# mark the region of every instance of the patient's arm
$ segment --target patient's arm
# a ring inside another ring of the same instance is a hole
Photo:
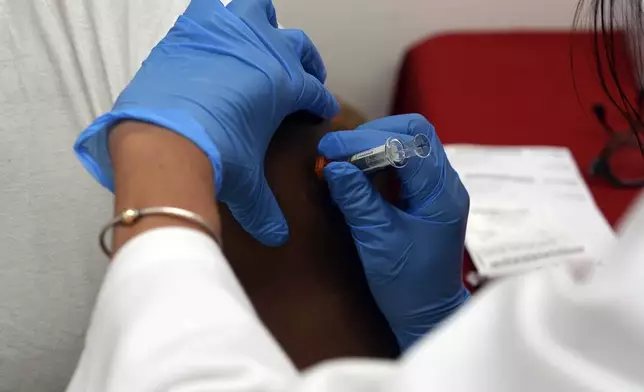
[[[332,128],[330,122],[320,122],[308,115],[298,114],[287,119],[275,135],[266,158],[266,174],[268,181],[289,224],[290,239],[282,248],[269,248],[258,243],[239,226],[224,205],[220,206],[223,234],[224,252],[249,295],[260,317],[300,369],[325,359],[346,356],[394,357],[398,352],[397,345],[387,323],[372,299],[351,235],[341,214],[330,202],[326,183],[317,179],[314,173],[314,164],[319,139]],[[387,182],[386,174],[377,180]]]

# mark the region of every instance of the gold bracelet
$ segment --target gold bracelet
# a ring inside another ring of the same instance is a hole
[[[221,243],[215,230],[199,215],[190,211],[174,207],[150,207],[139,209],[127,209],[123,211],[115,217],[102,228],[99,237],[99,243],[103,251],[108,257],[112,257],[112,251],[106,243],[106,236],[109,230],[117,226],[132,226],[143,217],[155,215],[169,216],[186,220],[198,225],[207,232],[221,248]]]

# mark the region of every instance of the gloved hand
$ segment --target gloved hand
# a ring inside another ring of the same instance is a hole
[[[100,117],[81,134],[75,145],[77,155],[89,172],[103,185],[113,191],[113,170],[108,149],[108,130],[123,119],[132,119],[156,124],[185,136],[205,152],[214,166],[216,192],[218,199],[226,203],[235,217],[246,230],[264,244],[276,246],[288,239],[287,223],[264,177],[263,164],[266,150],[274,133],[284,118],[295,111],[304,110],[325,118],[333,117],[339,110],[339,104],[323,85],[327,74],[321,57],[308,37],[301,30],[281,30],[277,28],[276,13],[270,0],[233,0],[226,8],[217,0],[192,0],[187,9],[166,36],[152,51],[132,81],[119,97],[111,112]]]
[[[402,184],[402,201],[408,206],[404,211],[391,205],[382,199],[363,172],[347,162],[331,162],[324,171],[332,197],[344,215],[353,235],[373,296],[397,337],[400,347],[404,350],[457,309],[470,296],[462,283],[462,267],[465,233],[469,208],[469,196],[458,176],[451,166],[432,125],[420,115],[404,115],[381,119],[366,124],[353,131],[329,133],[319,142],[319,152],[330,159],[344,159],[356,153],[384,144],[390,136],[409,140],[418,133],[423,133],[430,138],[432,151],[430,157],[423,160],[416,158],[410,160],[407,166],[397,171]]]

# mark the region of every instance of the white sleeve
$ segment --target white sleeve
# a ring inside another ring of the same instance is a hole
[[[145,233],[130,241],[118,252],[111,265],[98,298],[86,339],[86,345],[68,391],[191,391],[195,389],[213,391],[270,391],[283,390],[296,375],[296,370],[257,318],[246,296],[216,244],[207,236],[197,231],[183,228],[162,228]]]
[[[203,234],[186,229],[161,229],[144,234],[132,240],[119,252],[106,278],[95,309],[84,352],[70,387],[69,391],[259,391],[340,392],[370,391],[387,392],[446,391],[644,391],[644,198],[638,214],[629,221],[605,268],[582,266],[556,268],[498,282],[476,296],[456,315],[410,350],[401,361],[349,360],[327,362],[300,375],[258,320],[240,286],[215,244]]]

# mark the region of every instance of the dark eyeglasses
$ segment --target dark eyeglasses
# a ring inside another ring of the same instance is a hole
[[[626,188],[639,188],[644,187],[644,150],[642,150],[642,143],[644,143],[644,134],[641,128],[636,130],[630,129],[622,131],[615,131],[608,123],[606,119],[606,111],[604,105],[598,104],[593,107],[593,111],[600,123],[610,135],[610,139],[599,155],[593,162],[590,169],[590,175],[604,178],[615,187]]]

